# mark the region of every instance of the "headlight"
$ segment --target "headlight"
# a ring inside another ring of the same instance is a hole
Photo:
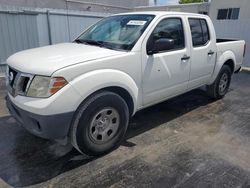
[[[39,76],[35,76],[32,81],[28,90],[27,95],[27,96],[32,97],[45,98],[49,97],[54,94],[66,85],[67,85],[67,81],[64,78],[60,77],[53,77]]]

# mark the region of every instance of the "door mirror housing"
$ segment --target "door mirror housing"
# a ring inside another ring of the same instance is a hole
[[[149,42],[147,44],[147,54],[149,55],[153,55],[153,54],[174,49],[174,40],[169,38],[160,38],[162,39],[153,40],[149,40]]]

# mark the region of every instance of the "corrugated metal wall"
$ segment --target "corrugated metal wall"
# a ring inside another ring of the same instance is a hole
[[[12,14],[0,13],[0,39],[1,43],[0,48],[0,62],[4,62],[8,56],[14,52],[38,46],[38,34],[36,24],[37,26],[36,16],[32,15],[16,14]]]
[[[19,51],[31,48],[52,44],[71,41],[81,33],[85,29],[107,15],[107,14],[79,11],[74,11],[50,9],[27,8],[4,6],[0,6],[0,73],[3,73],[5,68],[4,64],[7,58],[12,54]]]

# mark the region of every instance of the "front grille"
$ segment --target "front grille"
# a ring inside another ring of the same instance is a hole
[[[26,95],[27,91],[31,81],[32,81],[33,75],[23,73],[14,69],[10,67],[7,68],[6,82],[9,93],[13,96],[20,95]]]

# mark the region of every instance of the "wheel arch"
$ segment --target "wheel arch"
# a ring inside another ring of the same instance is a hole
[[[231,68],[232,72],[233,73],[235,69],[236,65],[236,59],[235,54],[231,51],[227,50],[229,51],[226,51],[222,54],[218,60],[218,61],[220,65],[221,63],[220,70],[223,65],[227,65]]]
[[[83,103],[87,100],[93,95],[98,92],[104,91],[108,91],[113,92],[117,94],[123,98],[127,104],[129,108],[130,114],[131,116],[136,112],[138,100],[139,90],[134,80],[127,74],[123,72],[117,70],[113,70],[107,69],[105,70],[98,70],[90,72],[80,77],[82,78],[78,78],[71,83],[75,88],[81,96],[81,98],[76,105],[77,108]],[[84,90],[84,86],[86,86],[85,88]]]
[[[95,92],[108,91],[115,93],[124,99],[128,106],[129,110],[130,117],[131,116],[132,116],[134,112],[135,108],[132,96],[130,94],[127,90],[121,87],[117,86],[109,86],[111,87],[106,87]]]
[[[214,72],[211,78],[209,83],[207,84],[212,84],[216,79],[223,65],[228,65],[230,68],[232,72],[232,74],[234,73],[236,65],[236,58],[233,52],[231,51],[227,51],[225,52],[217,58],[214,70]]]
[[[114,93],[118,95],[123,98],[127,105],[128,105],[129,111],[130,116],[132,116],[134,112],[135,108],[132,96],[130,94],[127,90],[121,87],[117,86],[108,86],[110,87],[105,87],[98,90],[86,97],[86,99],[84,99],[78,107],[78,108],[90,98],[97,93],[104,91],[109,91]]]
[[[228,59],[228,61],[227,59],[223,65],[228,65],[230,67],[232,75],[234,73],[235,65],[235,64],[233,60],[234,59]]]

